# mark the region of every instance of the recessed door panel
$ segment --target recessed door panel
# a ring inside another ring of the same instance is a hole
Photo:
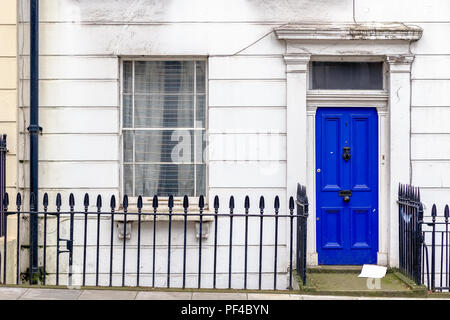
[[[351,146],[353,160],[351,163],[351,174],[350,178],[352,189],[365,190],[369,190],[370,180],[371,158],[370,133],[370,120],[367,115],[359,115],[352,117],[351,126],[351,134],[353,138]]]
[[[351,234],[351,247],[355,249],[370,249],[371,243],[371,220],[370,216],[371,208],[352,208],[350,211],[350,215],[351,224],[350,222]]]
[[[322,233],[325,235],[322,238],[322,249],[328,249],[332,248],[334,249],[343,248],[342,243],[342,214],[343,208],[323,208],[322,213],[323,222],[322,225]]]
[[[368,263],[376,263],[378,247],[378,116],[375,108],[318,108],[316,115],[316,200],[317,248],[319,259],[319,264],[343,264],[356,265]]]
[[[340,183],[340,168],[336,159],[339,155],[341,135],[341,118],[338,114],[337,116],[329,115],[331,116],[323,119],[323,126],[324,134],[327,138],[324,142],[324,151],[322,155],[323,159],[324,167],[324,174],[322,175],[323,191],[335,190],[339,189]]]

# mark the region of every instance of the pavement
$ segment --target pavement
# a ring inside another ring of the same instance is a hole
[[[273,293],[221,292],[193,292],[161,291],[137,291],[115,290],[93,290],[59,289],[27,288],[11,287],[2,287],[0,290],[0,300],[406,300],[421,300],[424,298],[376,297],[349,296],[311,295],[303,294],[281,293]]]

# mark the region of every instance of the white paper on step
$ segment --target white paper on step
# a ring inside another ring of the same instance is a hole
[[[365,278],[374,278],[379,279],[383,278],[386,274],[387,270],[387,267],[375,265],[363,265],[362,271],[361,272],[358,276],[358,277]]]

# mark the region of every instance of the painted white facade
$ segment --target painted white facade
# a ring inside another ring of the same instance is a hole
[[[105,2],[100,0],[41,0],[40,23],[40,124],[43,128],[40,144],[40,189],[54,199],[57,192],[62,192],[64,200],[73,191],[80,206],[85,191],[91,194],[91,205],[96,194],[122,196],[121,181],[120,67],[122,58],[202,57],[208,60],[208,132],[212,147],[209,152],[207,189],[210,204],[215,195],[221,196],[222,202],[233,193],[238,207],[242,209],[245,195],[251,196],[252,211],[257,212],[258,197],[264,195],[269,203],[279,194],[284,213],[289,196],[294,196],[297,182],[306,184],[311,205],[308,239],[308,264],[317,264],[315,249],[314,115],[316,106],[376,106],[379,114],[380,143],[379,264],[397,266],[397,183],[402,182],[420,186],[424,203],[442,206],[450,197],[450,95],[450,3],[445,0],[422,1],[352,0],[337,1],[286,0],[282,1],[258,0],[208,1],[118,0]],[[386,61],[386,91],[374,94],[366,92],[334,94],[307,90],[308,62],[316,59]],[[27,124],[29,111],[28,1],[19,1],[19,62],[19,122],[20,130],[18,187],[27,191],[29,181]],[[348,30],[359,26],[382,32],[374,35],[356,35]],[[280,273],[287,270],[287,249],[280,259]],[[288,239],[288,232],[282,232],[284,244]],[[273,265],[268,256],[265,265]],[[196,241],[191,233],[192,245]],[[402,23],[409,27],[398,27]]]

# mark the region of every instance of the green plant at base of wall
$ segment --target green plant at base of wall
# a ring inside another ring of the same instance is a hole
[[[43,284],[44,276],[44,275],[48,275],[48,273],[45,273],[43,268],[41,265],[38,269],[38,272],[33,275],[32,284]],[[26,272],[21,274],[21,279],[22,283],[29,283],[30,277],[29,278],[30,272],[29,268],[27,268]]]

